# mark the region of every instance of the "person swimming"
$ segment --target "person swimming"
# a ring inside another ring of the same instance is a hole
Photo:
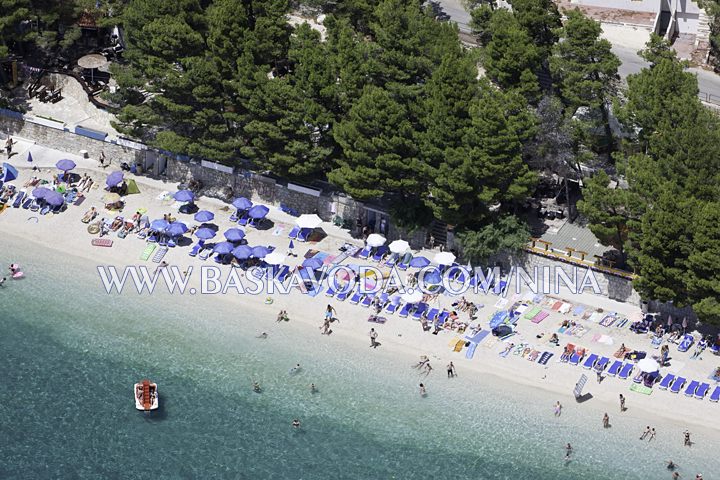
[[[298,362],[298,364],[290,369],[289,373],[292,374],[296,374],[301,370],[301,366]]]
[[[318,392],[317,388],[313,382],[310,386],[310,392],[312,393],[316,393]]]
[[[420,383],[419,386],[419,392],[421,396],[426,396],[427,394],[426,388],[423,383]]]
[[[260,332],[262,333],[255,338],[265,339],[269,336],[268,335],[266,332]]]
[[[295,428],[299,428],[301,427],[301,423],[299,419],[294,419],[292,422],[292,426]]]
[[[254,382],[253,383],[253,391],[257,393],[259,393],[261,392],[261,388],[260,384],[256,381]]]
[[[568,443],[565,448],[566,453],[565,458],[566,461],[569,461],[572,453],[573,451],[573,449],[570,443]]]

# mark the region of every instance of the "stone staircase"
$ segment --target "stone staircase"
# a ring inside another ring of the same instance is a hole
[[[699,15],[697,31],[695,42],[695,46],[709,45],[710,28],[711,18],[707,14],[705,10],[701,8]]]

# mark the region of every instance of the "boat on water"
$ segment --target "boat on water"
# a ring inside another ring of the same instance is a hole
[[[134,395],[136,408],[137,410],[146,411],[156,410],[159,406],[158,391],[157,384],[153,383],[146,379],[134,384]]]

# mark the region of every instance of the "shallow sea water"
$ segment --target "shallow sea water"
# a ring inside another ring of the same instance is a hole
[[[417,395],[418,374],[408,364],[393,360],[390,351],[369,351],[366,344],[354,345],[318,335],[317,341],[300,340],[299,333],[308,327],[294,323],[275,325],[272,312],[265,317],[216,299],[164,295],[102,294],[94,266],[86,261],[45,251],[29,253],[25,246],[8,239],[0,240],[0,266],[19,261],[29,278],[8,284],[0,293],[0,436],[2,440],[0,478],[84,478],[355,479],[647,479],[670,478],[662,463],[667,458],[706,469],[706,479],[720,464],[700,447],[688,453],[677,439],[660,437],[654,445],[641,444],[633,431],[599,429],[599,418],[588,421],[583,412],[571,411],[559,419],[551,417],[553,398],[542,391],[528,393],[509,383],[496,387],[462,378],[448,381],[439,367],[428,380],[428,398]],[[149,415],[134,410],[132,383],[146,376],[159,384],[161,410]],[[576,449],[572,460],[564,463],[563,445],[569,441]],[[289,375],[288,368],[299,362],[304,367],[298,375]],[[264,389],[259,395],[251,390],[252,380],[259,381]],[[297,431],[290,426],[293,417],[302,419],[303,427]],[[266,341],[254,337],[261,329],[272,332]],[[309,383],[317,383],[320,393],[310,394]]]

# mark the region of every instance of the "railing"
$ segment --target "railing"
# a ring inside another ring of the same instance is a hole
[[[699,92],[698,95],[702,102],[708,103],[713,105],[720,106],[720,96],[718,95],[711,94],[704,92]]]
[[[536,238],[524,248],[526,252],[563,262],[588,268],[597,271],[633,281],[638,276],[633,273],[599,264],[595,261],[585,260],[586,253],[575,250],[571,248],[567,248],[565,252],[559,251],[550,247],[550,243]],[[581,258],[574,256],[574,252],[580,254]]]

